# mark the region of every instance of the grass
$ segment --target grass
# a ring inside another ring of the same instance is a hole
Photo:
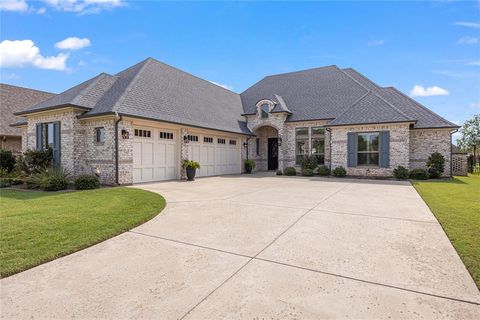
[[[159,213],[165,206],[165,199],[156,193],[130,188],[106,188],[102,189],[72,192],[53,192],[25,191],[9,189],[0,189],[0,276],[5,277],[82,249],[112,237],[128,230],[147,221]]]
[[[480,175],[470,175],[467,177],[456,177],[450,181],[415,181],[413,184],[416,189],[435,215],[473,278],[478,288],[480,288]]]

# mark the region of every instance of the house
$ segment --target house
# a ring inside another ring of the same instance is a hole
[[[444,119],[392,87],[380,87],[354,70],[330,66],[266,77],[240,94],[235,93],[153,59],[149,58],[114,75],[103,73],[17,114],[26,117],[27,121],[18,125],[23,131],[24,149],[53,147],[54,161],[73,174],[98,173],[103,183],[125,184],[183,178],[181,159],[190,159],[200,162],[199,176],[205,176],[242,173],[244,159],[254,159],[257,164],[256,170],[272,170],[293,166],[299,167],[303,158],[312,153],[320,163],[333,168],[343,166],[351,176],[392,176],[395,167],[422,168],[431,152],[440,152],[446,159],[445,177],[451,174],[451,134],[459,127]]]
[[[36,104],[53,96],[52,93],[0,83],[0,149],[9,150],[16,154],[22,153],[22,131],[21,129],[10,126],[10,124],[22,121],[22,118],[15,116],[14,113]]]

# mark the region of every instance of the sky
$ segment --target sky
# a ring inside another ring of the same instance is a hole
[[[354,68],[381,86],[394,86],[447,119],[460,125],[480,111],[480,0],[465,1],[443,0],[439,1],[329,2],[176,2],[110,0],[0,0],[0,82],[59,93],[102,72],[113,74],[146,58],[151,57],[240,93],[267,75],[282,73],[330,65]]]

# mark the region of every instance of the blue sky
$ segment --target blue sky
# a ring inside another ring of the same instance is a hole
[[[380,85],[396,87],[451,121],[461,123],[480,111],[480,1],[364,2],[231,2],[187,3],[170,2],[107,0],[49,0],[39,1],[17,0],[0,0],[1,16],[0,50],[1,82],[55,92],[60,92],[101,72],[115,73],[149,56],[203,78],[226,86],[237,92],[241,92],[266,75],[335,64],[341,67],[353,67]]]

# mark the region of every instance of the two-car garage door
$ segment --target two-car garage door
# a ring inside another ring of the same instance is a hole
[[[180,167],[180,142],[183,137],[179,137],[176,131],[172,131],[153,128],[134,128],[133,151],[133,183],[167,180],[180,178],[178,174]],[[236,138],[204,134],[190,134],[187,136],[188,142],[188,159],[196,161],[200,163],[201,167],[197,172],[197,176],[206,176],[241,173],[241,157],[240,140]]]

